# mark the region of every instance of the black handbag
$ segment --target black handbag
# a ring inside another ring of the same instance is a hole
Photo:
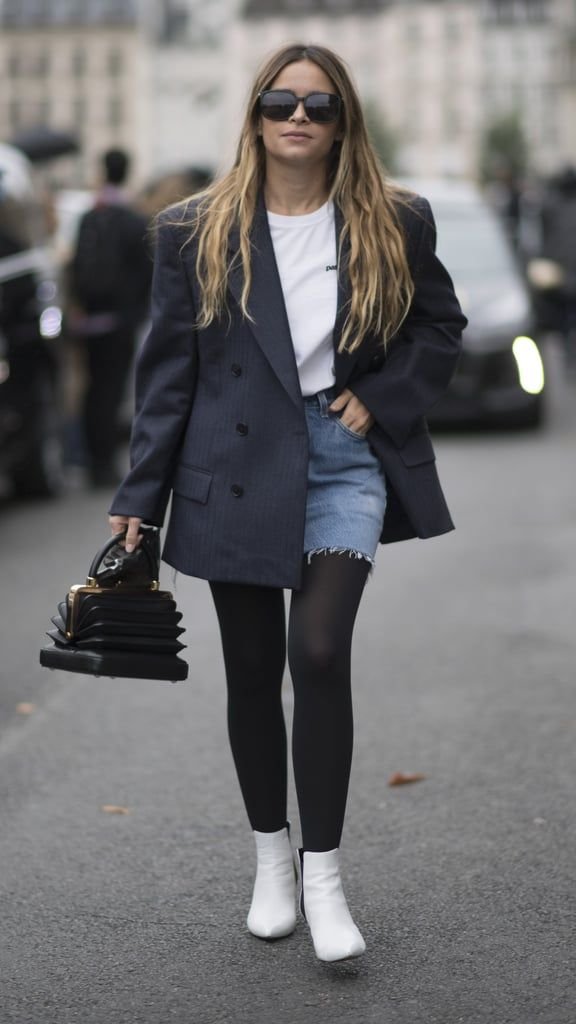
[[[188,664],[177,654],[186,646],[178,640],[184,630],[179,624],[182,617],[170,592],[159,590],[160,541],[158,527],[142,524],[140,528],[141,544],[129,554],[119,541],[126,531],[111,538],[97,553],[91,565],[85,584],[73,585],[51,620],[55,628],[48,631],[52,644],[40,650],[40,664],[49,668],[93,675],[178,681],[188,677]]]

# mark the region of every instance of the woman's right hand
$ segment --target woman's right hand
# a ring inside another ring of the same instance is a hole
[[[140,517],[119,515],[109,515],[109,521],[113,535],[120,533],[127,527],[127,531],[125,539],[125,550],[129,553],[136,549],[140,543],[139,528],[143,520]]]

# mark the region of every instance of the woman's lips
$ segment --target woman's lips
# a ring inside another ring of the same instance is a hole
[[[283,137],[297,139],[308,139],[312,137],[303,132],[289,132],[287,133],[283,133]]]

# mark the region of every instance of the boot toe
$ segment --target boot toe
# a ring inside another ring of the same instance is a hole
[[[321,945],[315,943],[315,953],[318,959],[324,962],[333,963],[357,958],[363,955],[366,949],[366,945],[359,932],[357,936],[351,937],[350,940],[337,943],[328,942]]]
[[[247,921],[247,927],[251,934],[259,938],[267,940],[272,940],[288,936],[295,930],[296,924],[296,914],[288,912],[283,915],[276,915],[272,918],[259,914],[250,912],[248,916]]]

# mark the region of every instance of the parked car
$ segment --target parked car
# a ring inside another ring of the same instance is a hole
[[[535,427],[541,423],[544,409],[545,374],[536,334],[536,323],[529,290],[509,243],[503,225],[478,188],[466,181],[409,180],[405,185],[429,199],[435,216],[438,232],[438,255],[452,276],[458,296],[469,323],[464,335],[462,358],[446,396],[431,411],[429,422],[440,425],[459,424],[465,425],[482,424],[504,427]]]
[[[33,186],[30,167],[26,158],[12,147],[0,145],[0,474],[9,481],[17,496],[50,496],[59,493],[63,482],[61,425],[60,364],[59,343],[62,316],[58,298],[57,276],[42,232],[42,212]]]

